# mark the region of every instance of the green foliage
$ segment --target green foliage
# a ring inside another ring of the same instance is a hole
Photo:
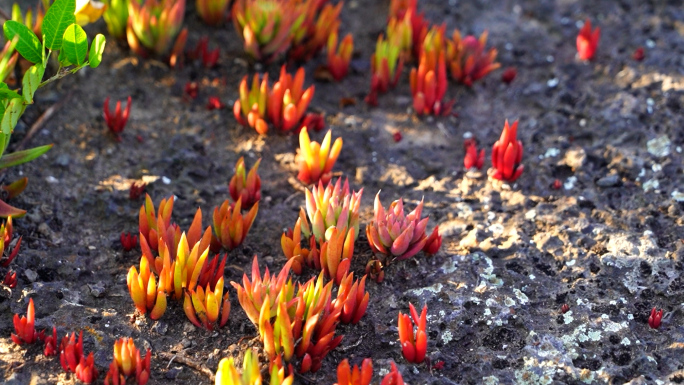
[[[64,32],[70,25],[75,23],[75,0],[55,0],[45,15],[42,25],[42,31],[44,35],[44,42],[46,47],[51,50],[58,50],[62,48]]]
[[[7,40],[12,40],[16,37],[19,37],[15,48],[25,59],[33,63],[42,63],[43,59],[42,46],[37,36],[27,27],[25,25],[13,20],[7,20],[3,26],[3,31]]]
[[[88,49],[88,43],[86,34],[82,27],[76,24],[71,24],[65,31],[63,36],[62,51],[66,57],[67,63],[62,64],[75,65],[82,66],[85,62]]]
[[[96,68],[101,63],[106,41],[104,35],[100,34],[97,34],[91,45],[89,55],[89,64],[91,68]]]

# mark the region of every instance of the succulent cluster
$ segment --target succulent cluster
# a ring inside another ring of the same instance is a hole
[[[328,183],[332,177],[332,169],[341,151],[343,143],[342,138],[337,138],[331,147],[331,131],[328,131],[321,144],[311,140],[306,126],[300,131],[299,138],[300,147],[297,151],[295,160],[299,166],[298,179],[308,185],[321,181],[324,183]]]
[[[353,37],[351,34],[347,34],[338,45],[338,34],[336,30],[330,34],[327,43],[327,67],[333,79],[337,81],[341,81],[347,75],[354,48]]]
[[[168,55],[170,64],[174,66],[178,62],[178,58],[182,53],[187,37],[187,29],[181,30],[185,9],[185,0],[143,0],[142,2],[136,1],[128,1],[128,8],[126,36],[129,47],[140,56],[145,57],[152,55],[163,56]]]
[[[373,366],[371,358],[367,358],[362,361],[361,368],[356,365],[352,369],[347,358],[341,361],[337,368],[337,383],[334,385],[368,385],[371,383],[373,372]],[[403,379],[394,362],[390,362],[391,370],[383,378],[380,385],[404,385]]]
[[[482,78],[494,70],[499,68],[500,64],[495,61],[497,54],[497,50],[493,48],[486,50],[486,43],[488,35],[487,31],[483,32],[478,39],[470,34],[463,39],[460,31],[455,30],[451,40],[447,41],[447,58],[451,73],[453,79],[470,87],[476,81]]]
[[[318,115],[306,112],[309,104],[313,98],[315,89],[313,85],[305,90],[303,89],[305,73],[303,68],[299,69],[294,76],[286,72],[286,67],[282,65],[279,79],[271,88],[268,84],[268,74],[264,75],[263,79],[259,83],[259,75],[255,74],[250,88],[248,84],[248,76],[243,77],[239,91],[240,96],[233,106],[233,112],[236,119],[240,124],[254,128],[260,134],[267,134],[269,122],[279,132],[286,133],[294,130],[296,132],[305,127],[319,130],[323,128],[323,119]]]
[[[339,16],[343,2],[336,5],[328,4],[324,1],[314,0],[236,0],[233,5],[232,12],[233,22],[237,32],[244,42],[244,49],[253,59],[268,62],[276,60],[287,53],[292,60],[299,61],[309,60],[321,50],[327,43],[331,34],[338,32],[339,24]]]
[[[336,336],[336,327],[339,322],[358,322],[365,312],[369,297],[365,290],[365,279],[353,283],[353,276],[344,276],[336,298],[332,296],[332,282],[324,283],[323,273],[295,289],[292,280],[287,278],[293,259],[289,260],[278,275],[271,276],[267,268],[263,277],[260,274],[256,255],[252,267],[252,275],[251,282],[245,273],[242,286],[235,282],[230,282],[238,293],[238,299],[247,316],[258,328],[265,351],[272,361],[279,359],[289,362],[296,356],[300,361],[300,372],[316,371],[320,368],[323,358],[341,342],[342,336]]]
[[[418,364],[423,362],[425,358],[427,349],[427,333],[426,329],[427,323],[427,305],[424,306],[419,317],[414,305],[409,304],[410,312],[410,316],[400,312],[398,318],[398,325],[399,339],[401,344],[403,357],[409,362]],[[414,327],[418,329],[414,332]]]
[[[83,349],[83,333],[81,330],[77,341],[75,333],[67,334],[62,340],[59,347],[60,355],[60,363],[65,372],[70,372],[74,373],[77,379],[83,383],[90,384],[94,382],[98,377],[98,373],[94,363],[94,356],[92,351],[86,356]]]
[[[379,191],[375,198],[374,209],[374,218],[366,227],[366,232],[369,244],[373,252],[389,257],[395,257],[399,260],[410,258],[422,250],[430,253],[439,249],[441,245],[441,238],[437,227],[429,237],[426,233],[427,225],[429,218],[421,218],[423,203],[422,199],[415,209],[406,215],[402,198],[391,203],[387,212],[380,201]]]
[[[500,138],[494,145],[492,151],[492,177],[499,180],[510,182],[517,180],[523,172],[524,167],[521,163],[523,151],[523,146],[521,141],[517,139],[517,134],[518,120],[509,126],[508,121],[506,121]]]
[[[0,267],[8,268],[17,255],[21,245],[23,237],[19,237],[13,247],[11,245],[13,238],[13,232],[12,217],[8,215],[7,221],[0,226]],[[2,284],[11,288],[17,287],[17,274],[11,270],[7,270],[3,279]]]
[[[110,365],[104,381],[106,385],[125,385],[127,378],[134,378],[137,385],[145,385],[148,381],[150,376],[151,352],[149,348],[144,357],[141,357],[139,349],[136,347],[132,338],[122,338],[115,341],[113,349],[113,359]]]

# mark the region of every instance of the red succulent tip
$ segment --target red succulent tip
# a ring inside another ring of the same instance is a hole
[[[12,288],[16,287],[17,283],[17,277],[16,272],[10,271],[8,271],[5,276],[2,283],[10,288]]]
[[[579,33],[576,40],[576,44],[579,58],[586,61],[590,60],[594,57],[598,44],[600,36],[600,29],[598,26],[592,31],[591,22],[588,18],[584,24]]]
[[[429,255],[435,255],[440,248],[442,244],[442,237],[439,233],[439,226],[436,226],[431,234],[428,238],[423,249],[424,252]]]
[[[109,110],[109,102],[110,98],[108,96],[105,100],[103,108],[104,118],[109,129],[114,135],[117,141],[121,141],[120,135],[123,131],[127,123],[129,116],[132,98],[128,96],[126,108],[122,111],[121,106],[121,101],[117,101],[115,109],[113,113]]]
[[[129,190],[129,199],[132,200],[137,200],[142,194],[145,190],[148,183],[135,181],[131,183]]]
[[[185,95],[186,95],[192,99],[196,99],[198,95],[199,90],[199,86],[197,82],[193,81],[189,82],[187,82],[184,87],[184,91]]]
[[[500,139],[494,145],[492,151],[492,167],[493,171],[492,178],[508,182],[513,182],[519,178],[525,168],[521,163],[523,151],[523,146],[521,141],[517,139],[517,134],[518,120],[509,126],[508,121],[506,121]]]
[[[570,309],[568,304],[566,303],[562,305],[560,309],[561,313],[566,313]]]
[[[479,170],[483,167],[484,162],[485,150],[483,149],[480,150],[479,155],[478,153],[475,141],[470,139],[466,148],[466,154],[464,158],[464,166],[467,171],[473,167]]]
[[[403,137],[402,136],[401,132],[397,131],[391,136],[393,136],[393,140],[397,143],[401,141]]]
[[[517,74],[517,69],[513,67],[509,67],[504,70],[504,71],[501,78],[503,83],[509,84],[516,78]]]
[[[663,310],[656,311],[656,310],[655,306],[651,311],[648,321],[649,326],[653,329],[657,329],[660,327],[663,314]]]
[[[550,187],[555,190],[560,190],[562,186],[562,184],[560,180],[559,179],[555,179]]]
[[[138,245],[138,238],[136,235],[132,235],[130,232],[126,233],[122,232],[120,238],[121,243],[123,248],[126,252],[131,250]]]
[[[210,96],[208,100],[208,102],[207,107],[206,105],[207,110],[215,110],[224,108],[225,106],[220,100],[218,97],[214,96]]]
[[[13,321],[15,332],[11,334],[11,338],[16,344],[21,345],[25,343],[31,344],[38,340],[39,336],[34,327],[35,323],[35,307],[32,298],[30,298],[26,316],[19,317],[18,313],[14,315]]]
[[[417,364],[422,363],[425,359],[427,348],[427,305],[424,306],[419,317],[414,306],[409,303],[410,315],[399,312],[398,325],[399,338],[402,349],[402,354],[408,362]],[[414,325],[417,329],[414,335]]]
[[[633,59],[637,61],[642,61],[645,57],[645,52],[643,47],[639,47],[634,51],[633,55]]]

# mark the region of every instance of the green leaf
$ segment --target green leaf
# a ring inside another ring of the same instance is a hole
[[[14,218],[23,217],[26,213],[26,211],[13,207],[1,200],[0,201],[0,217],[7,218],[5,217],[11,216]]]
[[[62,67],[67,67],[72,65],[72,64],[66,56],[66,54],[65,50],[61,50],[59,51],[58,60],[59,62]]]
[[[11,167],[25,163],[30,161],[42,155],[51,149],[54,146],[51,144],[32,148],[27,150],[19,151],[8,154],[3,155],[0,159],[0,169]]]
[[[4,152],[7,144],[10,138],[10,135],[7,135],[0,133],[0,154],[1,156]]]
[[[41,63],[42,59],[41,44],[37,36],[26,26],[16,21],[9,20],[4,23],[3,27],[4,35],[8,40],[12,40],[16,36],[20,37],[18,43],[17,41],[16,49],[25,59],[33,63]]]
[[[87,36],[82,27],[77,24],[72,24],[64,31],[62,49],[65,53],[65,55],[72,64],[79,66],[85,63],[86,55],[87,57],[88,45]]]
[[[24,75],[22,83],[22,92],[24,100],[29,104],[33,103],[33,97],[36,91],[39,87],[41,83],[45,70],[42,64],[36,64],[29,68]]]
[[[64,32],[71,24],[75,23],[75,0],[55,0],[45,15],[42,25],[42,30],[44,34],[46,47],[51,50],[58,50],[62,48],[63,38]]]
[[[0,127],[3,134],[7,135],[11,134],[19,119],[24,112],[25,106],[21,97],[16,99],[11,99],[8,104],[6,108],[5,112],[0,123]]]
[[[97,34],[94,39],[91,45],[89,55],[89,64],[92,69],[98,67],[102,60],[103,53],[105,48],[106,40],[103,34]]]
[[[9,89],[7,85],[3,82],[4,83],[0,83],[0,99],[6,99],[21,98],[21,94],[20,96],[16,91]],[[3,111],[4,113],[4,108]]]

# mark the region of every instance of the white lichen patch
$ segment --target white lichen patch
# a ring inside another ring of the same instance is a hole
[[[669,138],[665,135],[652,139],[647,142],[647,148],[649,153],[657,157],[667,157],[670,153],[670,149],[671,143]]]
[[[631,345],[631,341],[626,337],[624,337],[621,342],[621,344],[627,346]]]
[[[529,302],[529,298],[523,292],[518,289],[513,289],[513,292],[516,297],[521,304],[524,305],[528,303]]]
[[[627,322],[622,322],[620,323],[611,321],[610,319],[605,319],[607,320],[603,321],[605,324],[603,328],[603,330],[610,333],[614,333],[626,328],[628,328],[628,326]]]
[[[567,190],[571,190],[574,186],[577,181],[577,177],[573,176],[572,176],[568,178],[567,179],[564,183],[564,189]]]
[[[483,315],[486,317],[491,316],[492,313],[490,308],[485,308]]]
[[[499,379],[495,376],[487,376],[489,377],[484,377],[482,378],[483,382],[483,384],[488,385],[498,385],[499,383]]]
[[[566,325],[574,321],[574,319],[572,315],[573,311],[569,311],[564,314],[563,313],[564,324],[566,324]]]
[[[547,385],[552,383],[554,374],[556,370],[555,365],[552,361],[544,361],[540,362],[536,359],[531,357],[524,357],[524,365],[523,369],[515,371],[516,383],[520,385]]]
[[[497,224],[493,224],[488,227],[488,231],[495,235],[501,235],[504,231],[504,227],[502,224],[496,223]]]
[[[446,330],[442,333],[441,338],[444,345],[448,344],[449,342],[453,340],[453,335],[450,330]]]
[[[516,305],[516,301],[511,298],[507,296],[506,296],[504,301],[504,305],[508,307],[512,307]]]
[[[487,298],[485,302],[485,305],[489,307],[494,307],[498,306],[498,302],[493,298]]]
[[[536,212],[534,209],[530,209],[532,210],[527,211],[524,216],[526,220],[534,220],[536,216]]]
[[[530,280],[535,280],[536,278],[537,277],[533,274],[530,274],[529,277]]]
[[[581,370],[579,378],[582,382],[589,384],[593,383],[594,381],[594,372],[588,369],[585,368]]]
[[[425,291],[430,292],[434,294],[437,294],[441,292],[443,288],[443,284],[441,283],[436,283],[436,284],[429,286],[412,290],[411,291],[414,295],[419,296],[423,294]]]
[[[656,179],[651,179],[647,181],[642,185],[644,192],[648,192],[650,190],[655,190],[659,188],[659,181]]]
[[[441,271],[446,274],[450,274],[456,271],[457,269],[458,262],[456,258],[451,258],[445,262],[440,268]]]
[[[680,202],[684,202],[684,193],[677,191],[679,190],[674,190],[671,194],[671,196],[675,201]]]
[[[555,157],[559,155],[560,154],[560,150],[556,148],[549,148],[544,155],[544,158]]]

